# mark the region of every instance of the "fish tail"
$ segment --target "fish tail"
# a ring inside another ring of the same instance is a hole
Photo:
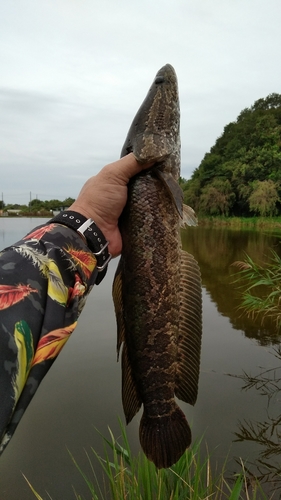
[[[175,402],[171,414],[157,417],[147,415],[145,409],[141,420],[139,433],[140,435],[140,441],[142,448],[148,459],[152,461],[157,468],[167,468],[176,463],[191,443],[191,430],[183,412]]]

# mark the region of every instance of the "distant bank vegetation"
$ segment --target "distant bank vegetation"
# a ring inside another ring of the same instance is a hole
[[[225,126],[222,134],[208,153],[206,153],[199,167],[195,169],[190,180],[180,179],[180,183],[183,189],[185,203],[193,207],[198,215],[236,217],[262,216],[266,217],[281,215],[281,94],[273,93],[267,97],[259,99],[249,108],[242,110],[236,121],[232,122]]]
[[[22,216],[49,216],[54,211],[60,210],[69,207],[75,200],[69,197],[64,200],[60,200],[54,199],[46,201],[43,201],[37,198],[30,201],[29,205],[9,204],[6,205],[2,202],[0,202],[0,210],[3,215]]]

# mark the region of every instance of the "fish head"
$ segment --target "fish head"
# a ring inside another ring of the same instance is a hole
[[[121,158],[132,151],[136,159],[141,163],[146,163],[151,161],[158,162],[163,162],[176,151],[179,152],[180,146],[180,110],[177,77],[174,69],[170,64],[166,64],[157,73],[149,90],[147,95],[137,113],[130,128],[121,152]]]

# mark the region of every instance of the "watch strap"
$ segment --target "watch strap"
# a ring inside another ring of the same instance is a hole
[[[108,245],[109,243],[105,238],[102,232],[92,219],[88,219],[79,213],[74,211],[67,210],[61,212],[50,220],[49,219],[48,224],[53,223],[61,224],[71,228],[80,234],[85,238],[89,248],[95,256],[97,261],[97,269],[98,273],[95,284],[99,284],[105,275],[107,270],[107,265],[111,259],[111,255],[108,250]]]

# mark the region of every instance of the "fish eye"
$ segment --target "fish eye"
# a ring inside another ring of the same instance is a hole
[[[155,82],[153,83],[158,84],[163,83],[165,81],[163,76],[158,76],[155,78]]]

